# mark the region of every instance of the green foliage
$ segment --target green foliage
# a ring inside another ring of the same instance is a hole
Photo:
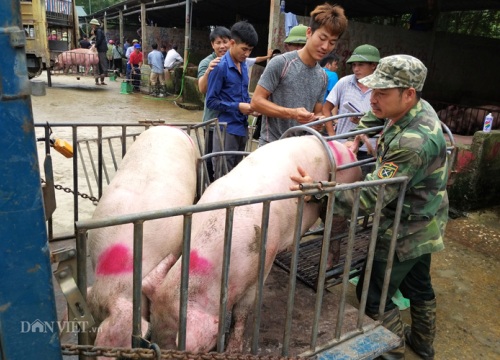
[[[483,11],[465,11],[445,13],[441,14],[439,21],[439,30],[460,34],[500,39],[500,10],[485,10]]]
[[[87,14],[91,14],[108,7],[118,3],[123,2],[123,0],[76,0],[76,5],[81,6],[83,6]]]
[[[500,39],[500,10],[485,10],[481,11],[469,11],[447,12],[440,13],[436,30],[444,32]],[[381,16],[358,18],[353,19],[353,20],[367,23],[400,27],[408,29],[410,24],[411,14],[402,14],[404,15],[385,17]]]

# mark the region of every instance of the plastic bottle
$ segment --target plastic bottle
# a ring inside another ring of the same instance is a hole
[[[483,132],[490,132],[492,127],[493,117],[491,113],[489,113],[485,118],[483,128]]]
[[[280,5],[280,12],[283,13],[285,12],[285,0],[281,0]]]

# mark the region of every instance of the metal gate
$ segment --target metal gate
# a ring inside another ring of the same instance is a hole
[[[340,289],[335,300],[336,306],[326,302],[325,288],[327,284],[326,260],[329,246],[331,222],[326,221],[316,265],[316,293],[309,296],[311,301],[310,316],[307,325],[302,324],[299,333],[293,325],[297,312],[295,308],[299,258],[309,243],[301,237],[300,218],[305,204],[304,197],[320,193],[319,186],[310,186],[305,190],[265,196],[237,199],[224,203],[196,205],[117,217],[103,220],[78,220],[78,204],[75,215],[77,264],[76,269],[76,283],[84,299],[87,287],[87,230],[131,223],[134,227],[134,248],[142,248],[142,231],[145,222],[166,217],[184,216],[184,249],[190,248],[192,213],[225,209],[227,224],[233,224],[235,208],[259,203],[263,204],[261,245],[266,243],[266,229],[269,225],[269,208],[274,201],[297,198],[296,225],[293,247],[289,259],[289,275],[285,278],[286,290],[283,294],[286,298],[285,320],[273,339],[263,338],[261,330],[276,310],[272,303],[268,303],[264,287],[263,271],[259,271],[256,299],[253,311],[253,324],[249,331],[248,352],[253,355],[290,356],[309,357],[326,352],[330,354],[351,354],[354,360],[364,351],[369,351],[371,359],[400,344],[399,339],[382,327],[380,323],[365,316],[365,309],[368,281],[364,286],[359,309],[352,308],[346,301],[356,245],[357,228],[359,224],[359,195],[362,187],[377,187],[378,199],[369,230],[365,231],[366,247],[366,277],[370,276],[382,205],[383,194],[387,186],[399,186],[399,194],[388,263],[388,272],[390,270],[395,249],[396,237],[407,181],[406,177],[360,182],[351,184],[321,183],[321,191],[328,194],[328,212],[326,218],[331,220],[336,191],[355,190],[356,197],[351,214],[349,231],[345,240],[344,260],[342,267],[338,269]],[[141,335],[140,315],[141,291],[141,278],[134,277],[134,311],[132,328],[135,347],[148,342]],[[129,127],[137,127],[137,124],[121,124],[122,136],[103,136],[101,123],[98,127],[99,158],[102,158],[102,143],[119,140],[124,155],[127,145],[127,136],[133,139],[135,132],[128,132]],[[179,346],[177,350],[182,352],[186,337],[187,289],[182,289],[180,300]],[[222,277],[221,309],[226,310],[228,276]],[[89,350],[86,333],[82,332],[79,336],[80,355]],[[220,331],[217,340],[217,352],[223,352],[226,334]],[[102,194],[103,171],[101,162],[95,171],[100,185],[98,195]],[[228,314],[223,310],[219,315],[220,328],[226,328]],[[223,272],[228,273],[230,248],[222,256],[221,264],[227,264]],[[380,311],[384,308],[389,276],[383,286]],[[134,255],[134,272],[142,273],[141,259]],[[183,256],[181,269],[189,269],[189,257]],[[232,233],[226,228],[224,241],[231,244]],[[203,136],[195,135],[196,139],[203,155]],[[260,249],[261,265],[266,255],[266,250],[264,246]],[[187,284],[188,273],[183,270],[181,282]],[[184,124],[189,134],[197,125]],[[79,125],[71,125],[74,139]],[[82,153],[82,143],[76,153]],[[365,348],[358,348],[361,340]],[[113,161],[113,166],[116,171],[117,162]],[[76,204],[79,198],[74,193]],[[308,132],[308,128],[299,130]],[[76,156],[72,161],[77,162]]]

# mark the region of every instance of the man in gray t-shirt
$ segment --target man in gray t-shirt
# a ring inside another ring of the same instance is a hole
[[[309,26],[306,31],[307,42],[302,49],[283,54],[272,59],[266,67],[258,83],[253,95],[251,103],[252,108],[263,115],[259,145],[260,146],[279,139],[283,133],[290,127],[311,122],[322,116],[322,105],[327,85],[327,76],[318,63],[323,57],[332,52],[339,37],[347,29],[347,19],[344,14],[343,8],[337,5],[326,4],[318,5],[310,14],[311,18]]]
[[[272,59],[266,67],[264,72],[259,80],[258,85],[270,93],[269,99],[272,103],[277,104],[286,108],[293,108],[302,107],[314,113],[313,115],[318,113],[316,105],[322,103],[326,89],[327,83],[327,76],[318,63],[313,66],[308,66],[301,60],[297,51],[293,51],[278,56]],[[300,125],[298,121],[293,117],[282,118],[263,115],[259,143],[260,146],[279,139],[284,132],[291,127]],[[311,120],[317,119],[314,115]]]

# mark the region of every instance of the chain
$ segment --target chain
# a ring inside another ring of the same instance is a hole
[[[95,204],[96,204],[100,201],[96,197],[88,195],[87,194],[78,192],[77,195],[85,199],[89,199],[90,200]],[[63,185],[56,184],[55,183],[54,188],[58,190],[63,190],[64,192],[74,194],[74,192],[71,188],[65,187],[61,186]],[[43,179],[41,179],[41,184],[45,183],[47,182]]]
[[[137,348],[123,348],[101,347],[96,347],[88,345],[61,344],[62,355],[80,355],[94,357],[100,356],[130,359],[151,359],[158,358],[156,351],[151,349]],[[173,350],[161,350],[161,359],[172,359],[181,360],[185,359],[194,360],[298,360],[303,358],[295,357],[297,358],[288,357],[265,355],[238,354],[218,353],[214,352],[210,353],[192,353]]]

